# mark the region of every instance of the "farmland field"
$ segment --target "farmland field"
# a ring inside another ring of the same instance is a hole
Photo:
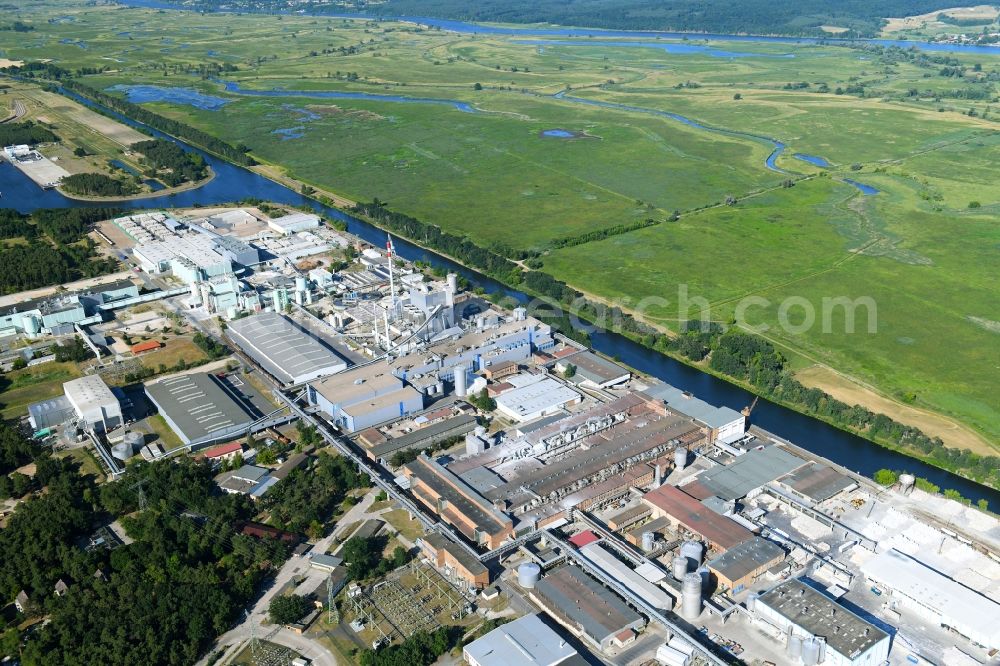
[[[676,309],[678,286],[709,303],[713,320],[728,322],[746,295],[769,302],[746,310],[745,326],[758,328],[790,357],[807,383],[827,367],[864,390],[850,393],[863,401],[905,401],[921,414],[921,425],[953,445],[1000,446],[1000,301],[996,280],[1000,242],[1000,136],[996,110],[1000,57],[830,45],[508,36],[459,34],[401,23],[290,16],[237,16],[169,11],[169,31],[158,11],[86,5],[75,0],[45,0],[18,14],[35,29],[27,33],[0,32],[0,57],[29,62],[48,59],[91,87],[112,92],[249,149],[254,157],[291,178],[356,201],[378,198],[394,209],[477,241],[538,254],[544,270],[589,294],[607,300],[658,296],[669,300],[643,312],[644,320],[674,329],[687,314]],[[877,330],[846,333],[836,313],[827,332],[818,326],[792,332],[778,325],[779,304],[794,296],[819,308],[823,298],[872,298],[877,305]],[[560,240],[648,219],[662,221],[655,226],[567,247]],[[866,195],[845,178],[878,191]]]

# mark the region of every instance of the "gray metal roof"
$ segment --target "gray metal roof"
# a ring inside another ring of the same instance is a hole
[[[536,585],[535,592],[546,600],[552,611],[563,615],[596,641],[600,643],[637,622],[642,622],[642,618],[618,596],[585,573],[582,569],[574,565],[567,565],[554,570],[542,578]]]
[[[754,449],[739,457],[729,465],[714,467],[702,473],[697,480],[712,493],[724,499],[738,499],[744,497],[753,490],[767,484],[805,464],[806,461],[777,446],[772,446],[761,449]]]
[[[323,374],[331,374],[346,369],[347,365],[345,361],[313,336],[283,316],[270,311],[230,322],[226,331],[232,340],[269,372],[283,383],[296,383],[306,377],[310,378]]]
[[[853,479],[836,471],[831,467],[814,462],[810,463],[778,480],[795,491],[817,502],[826,500],[840,492],[856,485]]]
[[[499,627],[465,646],[464,651],[479,666],[545,666],[562,663],[577,654],[576,650],[554,630],[544,623],[537,614],[527,615]]]
[[[451,436],[463,435],[475,429],[477,422],[475,415],[465,414],[443,420],[414,430],[399,437],[393,438],[384,443],[373,448],[372,453],[377,459],[394,453],[398,451],[419,447],[425,443],[429,444],[438,439]]]
[[[793,623],[815,636],[825,637],[827,646],[844,656],[852,657],[865,651],[888,636],[884,631],[862,619],[833,600],[796,578],[792,578],[779,584],[759,597],[756,603],[763,603]]]
[[[435,551],[445,550],[453,556],[471,575],[476,576],[487,572],[488,570],[481,562],[468,551],[441,534],[436,532],[431,532],[419,538],[433,547]]]
[[[590,351],[585,351],[560,360],[561,362],[571,364],[576,367],[576,373],[573,378],[574,382],[579,378],[588,380],[596,384],[600,384],[621,378],[626,378],[632,373],[622,366],[605,359]]]
[[[191,373],[169,377],[155,383],[145,385],[145,393],[187,443],[219,431],[231,428],[239,428],[250,424],[256,417],[223,387],[218,378],[208,373]]]
[[[707,566],[714,571],[723,575],[730,580],[737,580],[771,563],[776,559],[784,557],[785,552],[779,545],[760,537],[753,538],[731,548],[721,555],[707,562]]]
[[[742,417],[741,413],[728,407],[716,407],[684,391],[665,383],[655,383],[643,392],[651,397],[664,401],[671,409],[696,420],[711,428],[720,428]]]

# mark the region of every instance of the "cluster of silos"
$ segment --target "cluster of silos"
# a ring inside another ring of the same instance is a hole
[[[144,446],[144,437],[141,432],[131,431],[125,434],[123,441],[115,445],[111,449],[112,454],[117,460],[126,461],[138,452]]]
[[[524,589],[533,589],[537,584],[541,575],[541,567],[537,564],[533,562],[529,562],[520,565],[517,570],[518,584]]]
[[[804,637],[792,634],[788,636],[786,647],[786,652],[791,661],[800,660],[804,666],[815,666],[825,660],[826,645],[825,641],[816,637]]]

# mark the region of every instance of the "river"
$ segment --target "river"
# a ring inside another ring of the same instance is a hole
[[[473,34],[534,37],[583,37],[686,40],[693,41],[721,41],[753,43],[800,44],[868,44],[889,47],[912,48],[932,52],[965,53],[987,55],[1000,55],[1000,46],[984,46],[953,44],[908,40],[898,40],[871,38],[849,40],[832,37],[826,38],[792,37],[656,31],[617,30],[589,28],[517,26],[469,23],[464,21],[418,16],[377,16],[361,13],[314,12],[307,15],[333,18],[405,21],[462,34]],[[185,10],[180,6],[158,0],[119,0],[120,4],[142,8],[172,10]],[[266,13],[293,15],[293,11],[283,10]]]
[[[161,197],[149,197],[113,204],[76,201],[53,190],[42,190],[9,163],[0,161],[0,207],[17,209],[25,213],[38,208],[118,205],[123,208],[136,209],[206,206],[232,202],[251,197],[297,206],[309,206],[319,214],[346,222],[349,232],[377,246],[385,243],[385,232],[362,220],[304,197],[299,193],[242,167],[231,164],[72,93],[62,91],[74,99],[155,136],[172,140],[186,149],[200,154],[217,176],[199,188]],[[942,488],[952,488],[971,500],[987,499],[993,509],[1000,508],[1000,492],[880,446],[795,411],[761,399],[752,413],[753,423],[810,451],[866,476],[881,468],[905,470],[928,479]],[[712,403],[740,410],[752,402],[755,396],[743,389],[644,347],[620,335],[610,332],[597,332],[592,337],[592,345],[596,350]],[[420,260],[457,272],[490,292],[500,291],[522,302],[529,300],[529,296],[401,239],[394,241],[397,252],[407,260]]]

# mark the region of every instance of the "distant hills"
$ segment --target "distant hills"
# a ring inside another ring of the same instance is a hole
[[[306,13],[357,11],[370,14],[420,16],[483,22],[550,23],[573,26],[618,29],[668,30],[699,32],[801,35],[817,36],[830,33],[823,26],[848,30],[839,36],[871,37],[878,34],[886,17],[910,16],[955,7],[955,0],[380,0],[350,0],[348,9],[343,1],[315,0],[167,0],[184,6],[211,9],[219,7],[265,10],[288,9],[302,10]]]

